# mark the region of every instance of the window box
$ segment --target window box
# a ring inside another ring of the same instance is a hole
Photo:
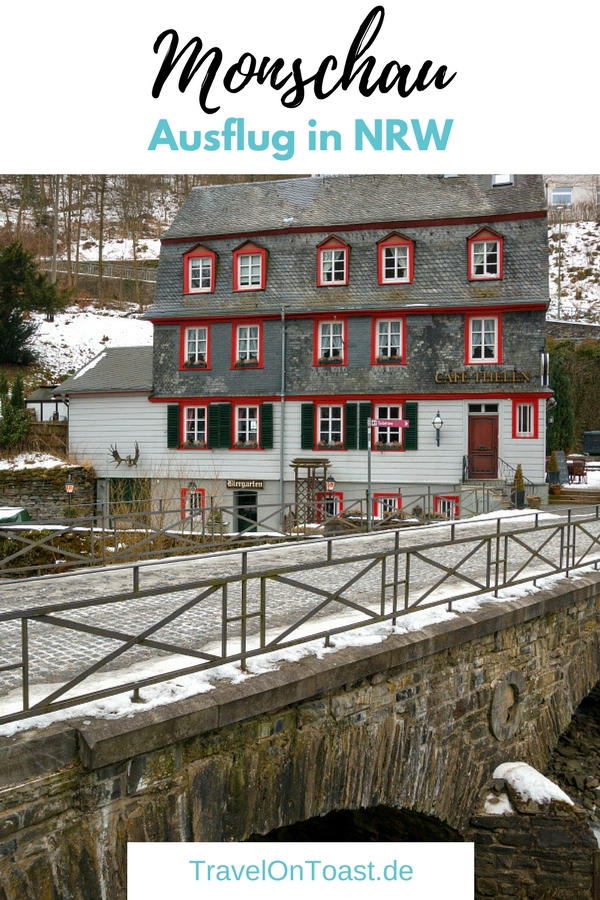
[[[348,245],[335,236],[331,236],[318,246],[317,286],[332,286],[348,284]]]
[[[401,357],[397,356],[376,356],[376,363],[380,365],[402,365],[403,361]]]
[[[249,358],[247,359],[237,359],[234,365],[234,367],[238,369],[251,368],[259,368],[259,360],[256,358]]]
[[[250,440],[248,441],[236,441],[234,445],[234,449],[258,449],[258,442],[255,440]]]
[[[393,233],[378,243],[378,281],[379,285],[390,284],[398,284],[411,283],[414,278],[414,242],[408,238],[396,233]]]
[[[343,365],[344,361],[343,357],[339,356],[326,357],[325,356],[318,359],[318,366],[339,365]]]
[[[183,443],[182,447],[186,448],[205,449],[207,448],[206,441],[202,440],[194,441],[188,440]]]
[[[183,367],[188,369],[192,368],[197,369],[207,368],[207,363],[205,359],[199,359],[194,361],[193,359],[184,360]]]
[[[339,450],[343,449],[343,443],[340,439],[340,441],[329,442],[325,440],[320,440],[317,445],[319,449],[335,449]]]
[[[402,449],[402,445],[399,441],[383,442],[379,441],[374,444],[374,449],[385,452],[386,451],[397,451]]]
[[[503,240],[501,236],[490,228],[484,227],[473,234],[468,240],[468,280],[501,280],[503,275]]]

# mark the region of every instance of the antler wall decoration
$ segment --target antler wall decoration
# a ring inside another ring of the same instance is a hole
[[[110,446],[109,450],[118,468],[123,461],[129,467],[137,466],[140,454],[138,443],[135,441],[135,451],[134,455],[128,455],[125,457],[121,457],[116,446]]]

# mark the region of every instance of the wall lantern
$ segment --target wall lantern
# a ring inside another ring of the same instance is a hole
[[[70,471],[65,485],[65,489],[67,493],[68,499],[68,516],[72,515],[71,514],[71,496],[74,489],[74,485]]]
[[[331,477],[329,477],[326,481],[326,491],[329,493],[334,492],[336,484],[335,478]]]
[[[440,432],[443,425],[443,421],[441,418],[439,410],[438,410],[433,420],[432,421],[432,425],[435,431],[436,437],[436,443],[438,447],[440,444]]]
[[[189,494],[195,494],[197,490],[197,486],[195,482],[194,481],[190,481],[188,485],[188,490]]]

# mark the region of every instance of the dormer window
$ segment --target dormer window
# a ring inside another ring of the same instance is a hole
[[[266,250],[252,242],[247,241],[233,252],[233,287],[234,291],[264,290],[266,286]]]
[[[503,239],[499,234],[488,228],[482,228],[469,238],[468,245],[468,280],[498,280],[502,278],[503,266]]]
[[[214,291],[215,283],[216,254],[208,248],[198,244],[184,255],[184,294],[201,293],[209,293]]]
[[[514,175],[506,174],[492,175],[492,187],[506,186],[514,185]]]
[[[318,286],[346,285],[348,281],[348,245],[333,235],[318,246],[318,267],[317,282]]]
[[[393,233],[378,244],[378,278],[379,284],[399,284],[412,282],[414,275],[414,242],[399,234]]]

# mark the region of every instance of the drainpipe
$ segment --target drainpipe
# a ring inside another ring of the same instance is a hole
[[[282,531],[284,526],[284,429],[285,407],[285,366],[286,360],[285,355],[286,345],[285,341],[286,333],[285,310],[282,306],[281,313],[281,373],[280,396],[280,465],[279,488],[280,518],[280,524]]]

